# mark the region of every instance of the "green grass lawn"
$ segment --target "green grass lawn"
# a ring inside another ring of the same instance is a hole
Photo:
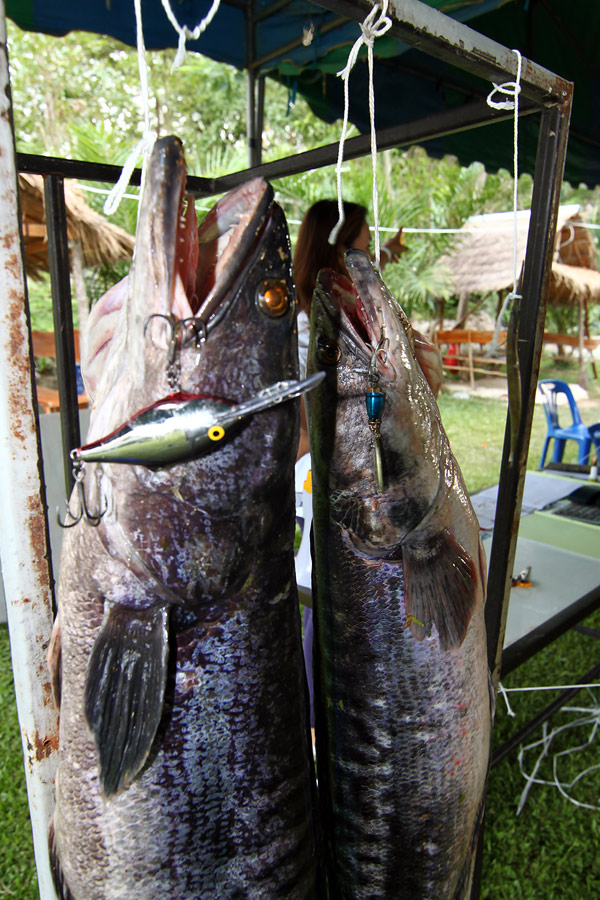
[[[489,785],[484,842],[482,899],[489,900],[594,900],[600,896],[599,813],[571,805],[555,788],[534,785],[521,816],[516,816],[517,802],[525,783],[514,755],[492,770]],[[18,725],[15,708],[7,626],[0,626],[0,869],[0,898],[35,900],[38,896]],[[471,493],[498,481],[506,415],[506,401],[480,398],[459,399],[444,393],[440,399],[440,410],[455,453]],[[564,684],[577,679],[599,659],[600,643],[593,638],[571,630],[507,678],[505,686]],[[494,738],[496,745],[554,697],[553,693],[510,695],[516,718],[509,717],[502,697],[498,701]],[[546,428],[542,408],[536,406],[528,468],[537,469]],[[598,741],[589,752],[568,759],[563,770],[569,778],[600,759]],[[596,773],[576,788],[577,799],[600,804],[600,773]],[[589,405],[582,412],[585,422],[600,422],[600,383],[591,382]],[[583,691],[571,705],[592,705],[592,699]],[[557,377],[573,382],[577,381],[572,369],[557,371]],[[600,612],[591,617],[587,623],[600,630]],[[567,717],[559,712],[550,724],[563,724]],[[583,732],[567,739],[579,743],[588,736]],[[574,443],[565,459],[575,461]],[[542,778],[549,776],[550,764],[544,766]]]
[[[1,625],[0,630],[0,851],[0,898],[14,898],[20,900],[35,900],[39,898],[30,825],[19,727],[16,711],[7,625]]]

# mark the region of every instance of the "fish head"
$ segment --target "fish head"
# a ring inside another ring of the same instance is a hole
[[[186,170],[182,145],[178,138],[170,137],[155,142],[139,209],[134,256],[130,274],[101,298],[90,314],[83,371],[89,394],[94,399],[93,435],[105,434],[145,405],[169,394],[174,389],[168,373],[169,352],[177,370],[177,389],[191,393],[206,380],[201,366],[197,367],[198,348],[207,342],[208,333],[229,315],[241,283],[245,281],[252,253],[259,248],[262,264],[271,243],[280,276],[269,279],[274,259],[264,264],[267,300],[262,307],[288,326],[293,316],[293,289],[289,272],[289,242],[283,214],[273,202],[273,188],[261,178],[255,178],[224,196],[198,225],[193,198],[185,194]],[[264,316],[257,316],[258,338],[263,339]],[[252,322],[245,323],[250,329],[243,343],[252,342]],[[222,329],[217,342],[223,346]]]
[[[319,275],[312,306],[308,372],[324,370],[327,377],[308,399],[311,439],[315,447],[315,458],[327,461],[324,475],[329,493],[340,507],[338,514],[355,525],[354,541],[375,555],[392,554],[424,517],[444,478],[449,450],[433,392],[424,373],[424,367],[432,379],[437,375],[435,352],[422,336],[416,341],[411,324],[390,293],[366,253],[353,249],[345,255],[349,278],[325,269]],[[371,428],[366,403],[367,394],[374,390],[384,395],[380,422]],[[383,471],[383,485],[377,483],[375,450],[378,441]]]
[[[377,559],[402,564],[406,625],[419,642],[436,630],[442,651],[460,648],[476,609],[480,628],[485,587],[485,559],[479,535],[479,526],[442,424],[434,394],[439,378],[439,361],[423,337],[416,339],[404,313],[388,291],[366,253],[352,249],[345,257],[350,279],[326,270],[320,273],[312,303],[308,371],[326,371],[326,377],[307,399],[313,473],[316,562],[322,583],[319,544],[325,535],[340,534],[342,543],[334,545],[349,558],[358,553],[372,566]],[[373,404],[372,395],[383,396],[383,404]]]
[[[175,138],[167,138],[155,144],[139,211],[134,258],[129,278],[98,302],[90,315],[86,373],[95,393],[88,442],[99,440],[138,413],[173,393],[231,404],[243,403],[274,383],[298,377],[295,297],[291,271],[291,255],[285,215],[273,199],[273,188],[261,178],[252,179],[221,198],[198,227],[193,199],[185,195],[185,168],[181,143]],[[280,526],[283,492],[293,500],[293,467],[298,439],[299,401],[295,399],[248,418],[232,438],[203,457],[155,471],[139,465],[89,464],[100,467],[109,508],[115,512],[104,517],[99,530],[111,554],[123,558],[129,545],[172,592],[183,588],[189,598],[224,595],[247,574],[255,545]]]

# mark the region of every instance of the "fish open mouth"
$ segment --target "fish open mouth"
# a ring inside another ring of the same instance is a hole
[[[352,281],[345,276],[330,269],[323,269],[319,274],[317,285],[318,295],[331,316],[339,322],[341,332],[370,357],[380,338],[381,328],[378,322],[363,301]]]
[[[193,198],[184,193],[183,186],[178,198],[177,233],[173,243],[178,252],[172,262],[173,272],[171,287],[170,311],[176,318],[186,320],[192,318],[201,324],[203,330],[208,331],[224,315],[223,301],[240,276],[267,226],[273,204],[273,189],[263,178],[254,178],[228,193],[209,212],[197,227]]]

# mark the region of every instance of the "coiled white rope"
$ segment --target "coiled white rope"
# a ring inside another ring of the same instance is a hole
[[[136,36],[142,107],[144,120],[143,135],[128,156],[118,180],[110,192],[103,207],[105,215],[111,215],[117,210],[124,195],[133,171],[140,157],[142,157],[142,169],[140,197],[143,193],[147,167],[154,144],[158,134],[151,128],[148,79],[148,69],[143,31],[141,0],[134,0],[136,23]],[[162,5],[171,24],[179,35],[178,48],[171,70],[174,71],[184,60],[187,39],[197,40],[210,24],[219,8],[221,0],[213,0],[212,6],[205,17],[193,30],[186,25],[181,27],[173,12],[169,0],[162,0]]]
[[[587,749],[594,742],[600,723],[600,706],[591,690],[600,688],[599,683],[560,685],[551,685],[505,688],[500,681],[498,691],[505,701],[508,715],[512,717],[516,715],[509,702],[508,693],[528,692],[556,690],[587,689],[593,700],[593,707],[564,707],[559,711],[564,714],[578,713],[579,717],[561,726],[548,731],[548,723],[544,723],[541,738],[525,746],[521,745],[518,755],[519,768],[526,784],[520,796],[516,814],[519,815],[523,809],[533,784],[555,787],[565,798],[575,806],[594,810],[599,810],[600,806],[578,800],[572,796],[570,792],[574,786],[592,772],[600,768],[600,763],[588,767],[574,777],[569,783],[559,779],[559,761],[565,757]],[[591,725],[591,731],[587,741],[554,754],[552,761],[552,779],[542,779],[538,774],[543,763],[549,757],[553,742],[558,736],[569,730]],[[542,748],[529,774],[525,769],[525,755],[538,748]]]
[[[487,103],[491,108],[514,110],[513,144],[513,289],[506,296],[496,322],[493,338],[487,350],[485,355],[493,355],[499,346],[499,335],[504,314],[511,301],[523,299],[517,291],[518,231],[518,125],[520,84],[522,63],[522,57],[519,50],[513,48],[512,52],[517,55],[517,71],[516,80],[499,85],[493,82],[494,87],[487,98]],[[497,92],[511,98],[506,100],[494,100],[494,96]]]
[[[380,243],[378,221],[377,154],[374,105],[373,62],[373,47],[375,40],[385,34],[392,25],[391,19],[387,16],[388,0],[383,0],[382,8],[376,3],[361,25],[361,34],[351,49],[345,68],[336,74],[344,81],[344,113],[336,171],[339,220],[329,235],[329,244],[335,244],[339,232],[345,221],[341,181],[344,147],[348,129],[349,99],[349,77],[356,63],[360,49],[365,44],[367,48],[369,80],[369,105],[371,140],[371,154],[373,174],[373,206],[375,249],[375,260],[380,263]]]

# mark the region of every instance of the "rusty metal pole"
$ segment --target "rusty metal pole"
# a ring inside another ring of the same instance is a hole
[[[52,577],[45,510],[45,491],[41,473],[41,450],[38,430],[25,278],[20,236],[16,160],[10,96],[4,1],[0,0],[0,404],[0,495],[2,499],[0,551],[6,600],[17,705],[22,740],[27,788],[41,900],[52,900],[56,897],[51,876],[47,844],[47,830],[53,802],[58,736],[57,710],[53,701],[46,661],[46,654],[52,626]]]

